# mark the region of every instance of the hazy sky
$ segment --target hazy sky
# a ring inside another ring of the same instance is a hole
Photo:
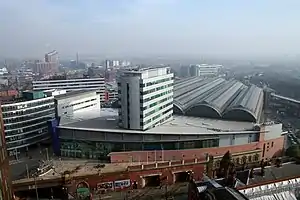
[[[179,54],[200,56],[204,54],[215,55],[223,54],[234,55],[267,55],[298,54],[300,50],[300,0],[294,0],[153,0],[0,0],[0,56],[12,56],[16,57],[33,56],[37,57],[42,56],[48,50],[55,49],[59,51],[61,55],[74,55],[78,50],[81,54],[106,55],[148,55]]]

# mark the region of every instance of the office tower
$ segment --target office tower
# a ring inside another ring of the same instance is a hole
[[[134,69],[126,69],[119,71],[118,78],[118,95],[119,103],[121,107],[119,111],[119,125],[124,128],[129,129],[146,130],[156,126],[172,118],[173,112],[173,75],[168,67],[164,67],[160,68]]]

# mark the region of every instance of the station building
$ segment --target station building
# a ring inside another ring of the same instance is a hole
[[[284,144],[284,136],[282,136],[282,124],[275,124],[271,122],[264,123],[263,106],[263,90],[255,86],[247,86],[237,81],[217,78],[202,79],[198,77],[176,81],[174,87],[174,95],[173,107],[174,115],[154,126],[147,127],[133,121],[131,110],[139,110],[140,115],[136,121],[144,120],[143,116],[149,112],[155,116],[161,112],[152,112],[150,107],[145,110],[140,110],[140,99],[146,97],[156,97],[157,93],[171,90],[172,76],[165,68],[157,80],[162,80],[141,88],[133,88],[134,85],[141,85],[132,83],[144,82],[143,77],[150,74],[138,71],[127,73],[122,84],[119,89],[120,101],[121,106],[115,115],[105,116],[105,113],[101,113],[101,117],[65,124],[61,124],[55,128],[55,137],[58,142],[56,152],[61,156],[104,160],[108,159],[112,162],[141,162],[175,160],[202,158],[208,153],[217,156],[222,155],[229,150],[233,153],[240,154],[236,159],[237,163],[250,162],[281,156]],[[125,101],[123,96],[127,97],[134,94],[133,89],[142,92],[130,98],[130,102]],[[154,98],[155,108],[159,107],[158,99]],[[169,103],[169,97],[163,103]],[[142,94],[149,89],[149,94]],[[135,105],[139,108],[132,109]],[[168,78],[166,84],[164,78]],[[130,122],[130,128],[126,125]],[[136,103],[132,104],[134,98]],[[133,130],[134,122],[136,126]]]

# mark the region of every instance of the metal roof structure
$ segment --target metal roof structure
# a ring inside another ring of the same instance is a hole
[[[199,77],[194,77],[185,79],[175,82],[174,87],[174,111],[176,114],[180,114],[192,116],[222,118],[241,121],[259,122],[262,110],[263,102],[263,90],[253,85],[251,86],[247,86],[240,82],[235,80],[230,80],[228,81],[222,78],[214,78],[202,79]]]

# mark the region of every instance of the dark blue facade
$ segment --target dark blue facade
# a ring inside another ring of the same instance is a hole
[[[57,126],[59,126],[59,119],[60,118],[56,119],[57,118],[49,120],[47,122],[48,126],[48,130],[52,137],[52,144],[53,152],[56,154],[54,155],[60,156],[61,152],[60,154],[60,142],[59,135],[58,131]]]

